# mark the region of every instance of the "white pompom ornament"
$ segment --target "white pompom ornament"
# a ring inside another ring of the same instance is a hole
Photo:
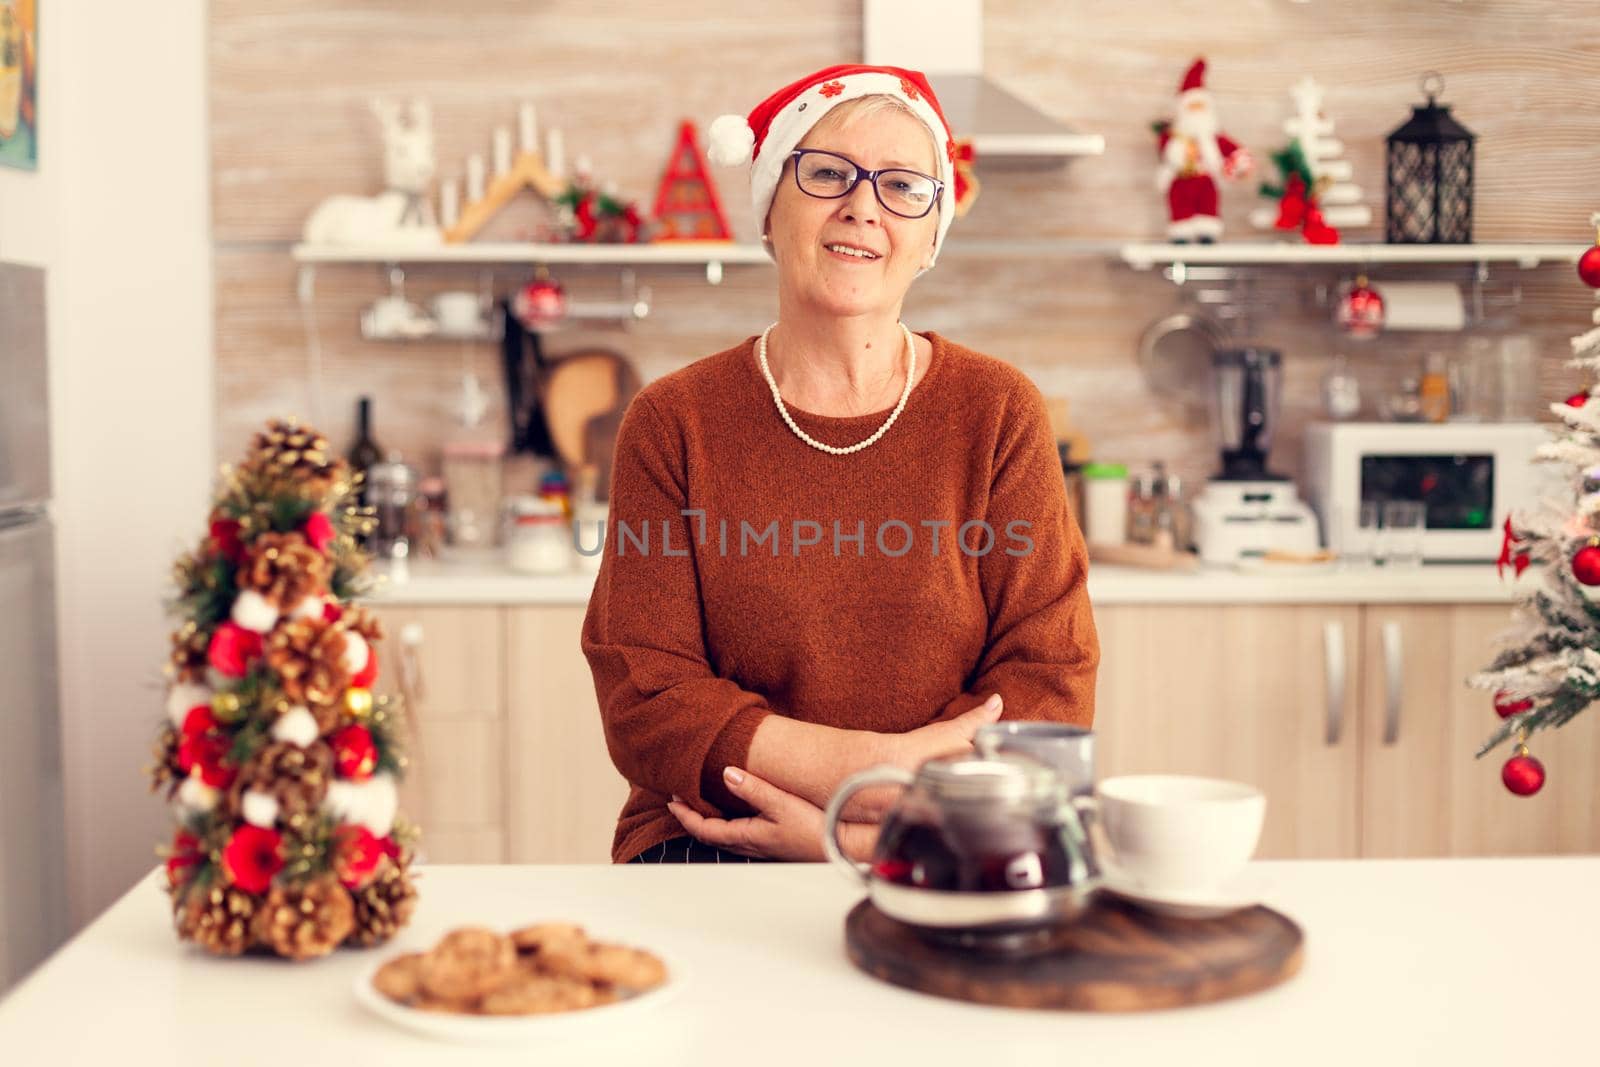
[[[319,730],[316,720],[307,708],[301,705],[297,705],[280,715],[272,727],[271,734],[274,740],[306,747],[313,743],[319,735]]]
[[[350,674],[355,675],[360,673],[367,665],[370,653],[368,644],[359,633],[352,631],[347,633],[341,663]]]
[[[176,795],[177,802],[181,807],[194,812],[208,812],[215,808],[221,791],[204,783],[197,766],[179,788]]]
[[[241,812],[245,821],[257,827],[270,829],[275,825],[279,811],[279,802],[273,794],[253,789],[244,792],[241,797]]]
[[[243,629],[262,634],[271,630],[279,618],[278,607],[257,590],[245,590],[235,599],[230,617],[232,621]]]
[[[723,166],[737,166],[750,162],[755,142],[754,134],[743,115],[730,114],[720,116],[712,122],[708,130],[708,141],[707,156],[713,163]]]
[[[210,705],[213,693],[209,687],[188,683],[178,683],[169,690],[165,709],[173,726],[181,729],[189,711],[196,705]]]
[[[392,830],[398,806],[397,782],[391,773],[380,773],[363,782],[337,778],[330,783],[322,806],[339,821],[355,823],[363,826],[375,835],[381,837],[388,835]]]
[[[327,601],[323,597],[308,595],[297,604],[291,613],[293,619],[318,618],[323,616]]]

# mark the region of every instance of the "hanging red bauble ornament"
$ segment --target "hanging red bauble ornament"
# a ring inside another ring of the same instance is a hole
[[[329,743],[334,752],[337,772],[341,777],[355,781],[365,781],[371,777],[377,762],[377,750],[370,731],[360,724],[350,724],[338,730],[329,737]]]
[[[1591,539],[1590,543],[1576,552],[1572,558],[1571,565],[1574,577],[1581,583],[1588,586],[1600,586],[1600,543],[1600,539]]]
[[[1338,303],[1335,314],[1336,324],[1354,339],[1372,339],[1382,330],[1385,316],[1384,301],[1380,293],[1369,285],[1366,276],[1359,276],[1352,287],[1343,294]]]
[[[1600,243],[1584,252],[1578,261],[1577,268],[1580,279],[1591,288],[1600,288]]]
[[[513,298],[512,311],[521,323],[530,330],[536,330],[548,326],[561,319],[566,314],[566,299],[563,287],[541,270],[540,275],[523,287]]]
[[[303,533],[307,540],[316,550],[325,554],[336,537],[336,530],[326,513],[318,511],[312,513],[307,519],[303,527]]]
[[[1567,406],[1575,408],[1581,408],[1586,405],[1590,397],[1589,391],[1585,390],[1570,395],[1564,400]]]
[[[1504,719],[1531,709],[1534,702],[1531,698],[1514,699],[1502,689],[1494,694],[1494,708],[1499,717]]]
[[[1502,771],[1502,782],[1511,793],[1520,796],[1531,796],[1541,789],[1545,780],[1545,772],[1541,762],[1528,754],[1527,746],[1519,746],[1517,753],[1504,764]]]

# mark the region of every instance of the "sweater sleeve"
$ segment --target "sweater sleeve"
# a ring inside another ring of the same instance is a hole
[[[995,535],[992,549],[979,559],[979,575],[989,621],[984,651],[966,690],[947,703],[936,718],[949,719],[972,709],[998,690],[1004,700],[1003,718],[1049,720],[1092,726],[1100,648],[1087,590],[1087,553],[1082,533],[1068,506],[1060,463],[1043,398],[1031,381],[1021,378],[1008,398],[985,518]]]
[[[630,783],[666,797],[675,795],[700,810],[743,811],[744,807],[723,786],[720,772],[725,765],[744,766],[754,732],[771,709],[764,698],[714,674],[705,649],[700,588],[692,544],[694,517],[680,514],[688,505],[683,439],[644,392],[633,398],[619,427],[611,482],[608,537],[582,629],[581,646],[592,672],[608,750],[616,767]]]

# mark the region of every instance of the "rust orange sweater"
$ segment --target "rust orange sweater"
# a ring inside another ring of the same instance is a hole
[[[898,734],[969,709],[999,690],[1006,717],[1092,723],[1099,647],[1085,587],[1087,562],[1082,536],[1071,515],[1045,405],[1033,382],[1012,366],[928,332],[932,360],[897,422],[871,447],[847,456],[830,455],[801,442],[781,420],[754,355],[755,336],[651,383],[632,400],[618,433],[607,544],[582,631],[611,758],[633,788],[619,819],[611,853],[618,863],[684,831],[664,806],[672,794],[732,813],[748,813],[720,782],[724,765],[743,766],[753,734],[764,717],[775,714],[837,727]],[[798,426],[825,444],[854,444],[881,425],[888,411],[841,419],[791,409]]]

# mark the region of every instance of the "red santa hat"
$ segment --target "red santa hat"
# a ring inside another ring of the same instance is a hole
[[[1205,91],[1204,78],[1207,62],[1202,58],[1197,58],[1186,72],[1180,86],[1179,95],[1198,90]]]
[[[708,158],[723,166],[751,165],[751,194],[757,220],[764,220],[774,197],[787,158],[816,123],[833,108],[849,100],[871,95],[887,95],[902,101],[931,132],[936,149],[936,175],[942,182],[935,245],[928,264],[932,267],[954,215],[954,165],[956,145],[934,93],[922,73],[897,67],[846,64],[830,66],[790,83],[758,104],[747,116],[723,115],[712,122],[708,131]]]

